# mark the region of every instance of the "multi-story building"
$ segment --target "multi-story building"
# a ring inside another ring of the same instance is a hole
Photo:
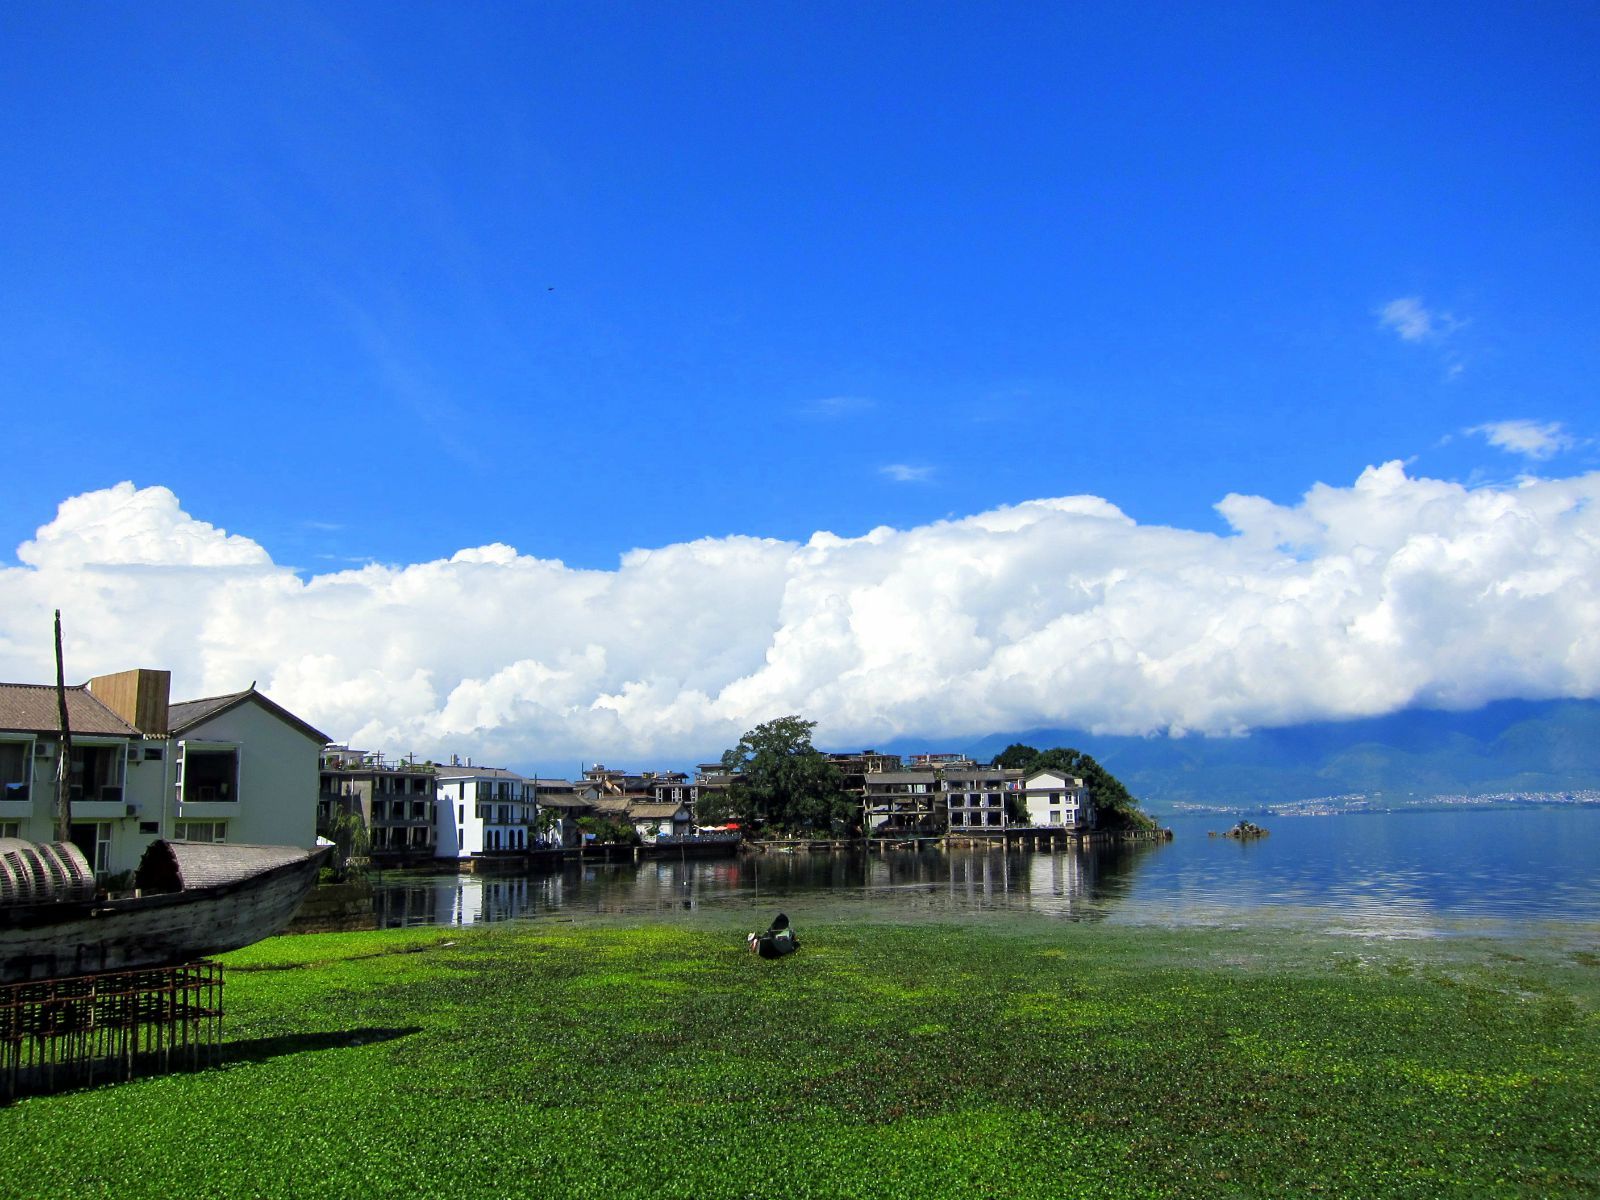
[[[328,737],[254,689],[186,702],[170,703],[170,672],[134,670],[94,678],[86,684],[65,689],[71,750],[67,771],[71,817],[69,834],[101,876],[132,870],[153,838],[312,847],[316,836],[318,754]],[[57,838],[55,810],[58,764],[64,744],[54,686],[0,683],[0,835],[44,841]]]
[[[887,836],[899,834],[931,834],[944,832],[947,824],[945,797],[940,786],[939,772],[931,769],[879,771],[866,775],[863,803],[863,827],[869,836]]]
[[[652,802],[660,804],[693,804],[693,789],[688,775],[682,772],[643,772],[643,779],[650,792]]]
[[[328,835],[333,818],[341,812],[359,815],[368,832],[370,853],[376,860],[393,862],[434,857],[435,821],[435,768],[430,764],[419,764],[411,760],[389,761],[379,754],[332,745],[325,748],[321,757],[318,815],[318,832]]]
[[[1021,790],[1030,825],[1040,828],[1086,829],[1094,827],[1096,814],[1089,791],[1083,780],[1056,769],[1040,769],[1027,772],[1022,779]]]
[[[557,848],[580,845],[582,839],[577,820],[593,810],[588,801],[579,797],[577,784],[570,780],[535,777],[531,784],[537,815],[536,842],[542,848]]]
[[[1081,830],[1094,826],[1094,810],[1085,781],[1051,769],[1031,772],[984,766],[959,755],[916,755],[907,760],[938,765],[865,774],[864,825],[870,836],[950,834],[976,836],[999,835],[1016,828]]]
[[[538,818],[537,804],[530,782],[518,773],[499,768],[474,766],[469,763],[435,767],[435,857],[462,860],[485,854],[528,851],[536,845]]]
[[[945,792],[950,832],[955,833],[1002,832],[1008,824],[1007,799],[1016,795],[1020,788],[1022,771],[968,764],[948,767],[941,772],[941,788]]]
[[[726,798],[734,777],[720,762],[697,764],[690,796],[697,821],[703,824],[710,823],[713,819],[720,820],[726,808]]]

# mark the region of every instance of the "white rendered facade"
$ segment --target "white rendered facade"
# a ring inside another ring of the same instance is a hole
[[[533,783],[521,776],[503,769],[466,766],[449,766],[436,769],[434,804],[435,819],[434,836],[435,858],[466,859],[488,853],[525,852],[535,846],[538,810]]]
[[[1037,828],[1092,828],[1094,824],[1094,811],[1088,790],[1083,780],[1052,769],[1028,772],[1022,779],[1022,794],[1030,825]]]

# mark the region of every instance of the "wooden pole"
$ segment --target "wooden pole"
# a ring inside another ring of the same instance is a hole
[[[61,615],[59,610],[54,611],[54,634],[56,669],[56,685],[61,739],[57,766],[56,841],[70,842],[71,808],[70,787],[71,765],[71,735],[64,681],[64,669],[62,643]]]

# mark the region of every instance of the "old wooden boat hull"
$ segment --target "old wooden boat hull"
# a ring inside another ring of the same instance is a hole
[[[44,903],[13,904],[0,907],[0,982],[10,983],[94,973],[176,965],[250,944],[280,932],[288,925],[316,880],[328,848],[309,851],[291,847],[230,847],[231,852],[256,851],[256,855],[236,854],[232,872],[191,872],[206,881],[196,884],[183,882],[180,870],[169,872],[178,890],[114,900],[75,899]],[[174,842],[165,846],[167,853],[198,848]]]

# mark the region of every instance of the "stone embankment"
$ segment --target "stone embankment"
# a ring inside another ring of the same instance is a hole
[[[344,932],[377,928],[371,885],[365,879],[353,879],[342,883],[321,884],[311,890],[286,932],[294,933]]]

